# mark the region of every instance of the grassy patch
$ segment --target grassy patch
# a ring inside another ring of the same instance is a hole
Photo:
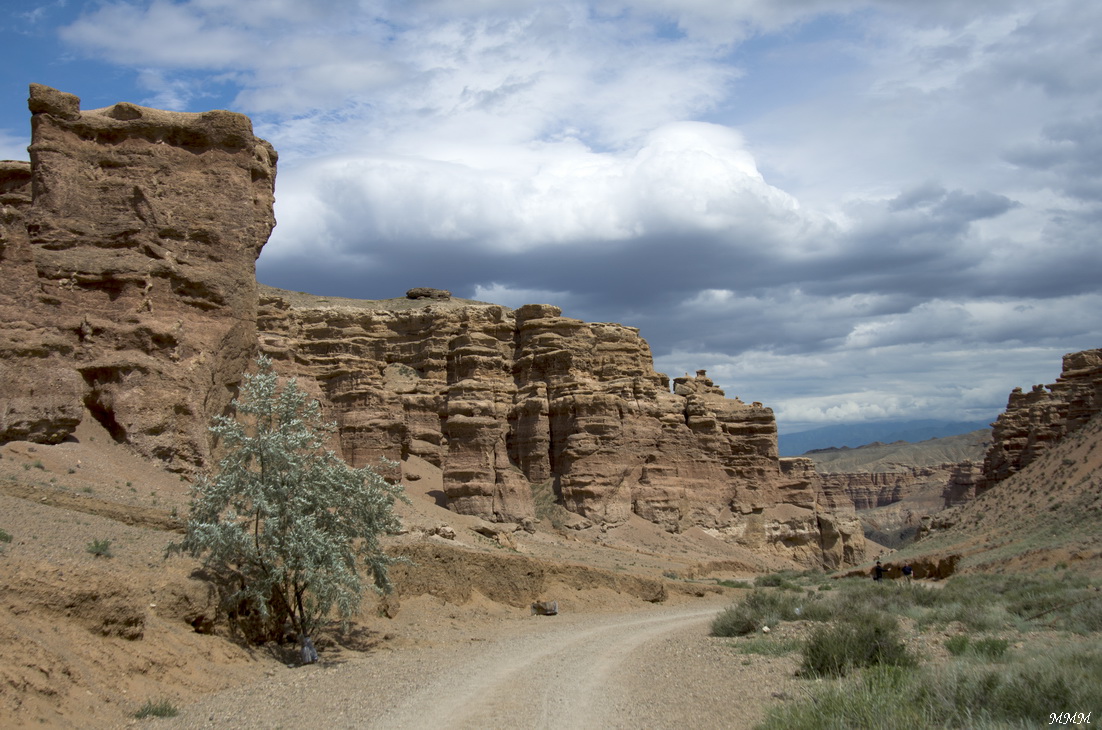
[[[996,667],[965,660],[955,660],[947,666],[910,669],[895,667],[873,667],[844,680],[815,686],[809,700],[772,709],[760,728],[773,729],[932,727],[967,728],[1038,727],[1047,725],[1051,712],[1086,710],[1102,706],[1102,685],[1096,680],[1102,670],[1102,642],[1096,639],[1089,644],[1062,647]]]
[[[105,539],[101,540],[94,540],[86,545],[86,551],[94,556],[99,557],[112,558],[113,554],[111,550],[111,541]]]
[[[882,665],[901,667],[914,667],[918,661],[907,649],[902,640],[898,619],[888,614],[880,613],[857,613],[833,625],[818,627],[803,647],[803,661],[799,672],[804,676],[815,677],[827,676],[838,677],[847,675],[860,668]]]
[[[803,646],[801,675],[819,679],[808,687],[808,699],[773,708],[760,728],[882,728],[909,727],[992,728],[1045,726],[1054,712],[1087,712],[1102,705],[1102,592],[1095,583],[1064,571],[1061,575],[962,575],[949,580],[938,591],[921,586],[877,585],[866,579],[837,580],[833,591],[809,597],[776,590],[772,593],[805,602],[802,618],[823,621]],[[902,640],[899,617],[908,617],[918,629],[951,625],[961,632],[944,641],[951,658],[933,663],[908,651]],[[769,652],[768,637],[754,637],[750,646]]]
[[[796,620],[802,612],[802,597],[786,592],[779,592],[754,589],[747,595],[743,601],[723,611],[713,620],[711,631],[713,636],[742,636],[756,632],[767,626],[774,626],[783,621]],[[799,607],[801,612],[797,613]]]
[[[173,717],[178,716],[179,712],[175,705],[168,700],[159,700],[157,701],[149,700],[138,710],[132,716],[138,719],[143,719],[153,717]]]

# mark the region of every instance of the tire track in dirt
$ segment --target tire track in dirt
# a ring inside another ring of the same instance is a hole
[[[632,688],[634,697],[650,695],[655,678],[638,658],[670,637],[707,633],[707,624],[723,608],[715,601],[706,606],[699,604],[612,614],[584,614],[533,619],[530,624],[505,626],[497,638],[373,653],[342,663],[276,671],[267,680],[212,695],[182,709],[180,716],[157,721],[164,730],[272,728],[382,729],[555,728],[585,729],[622,727],[616,717],[623,713],[624,687]],[[652,702],[636,700],[636,718],[657,711]],[[665,723],[667,712],[657,712],[658,724],[645,722],[634,727],[679,727]],[[713,723],[702,723],[698,727],[720,727]]]
[[[441,673],[427,686],[372,723],[372,727],[401,728],[428,727],[471,728],[496,727],[555,728],[609,728],[611,707],[603,701],[611,684],[633,670],[627,663],[635,649],[692,624],[706,625],[717,612],[715,608],[692,607],[654,615],[637,615],[595,618],[595,625],[584,627],[574,624],[487,646],[477,660]]]

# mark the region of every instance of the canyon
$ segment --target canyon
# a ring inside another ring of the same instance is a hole
[[[452,298],[448,291],[416,288],[400,300],[343,300],[286,292],[257,285],[254,264],[274,224],[275,149],[254,135],[248,117],[230,112],[176,113],[124,103],[82,112],[77,96],[32,84],[30,162],[0,164],[0,272],[10,284],[0,299],[0,440],[56,444],[69,438],[83,418],[93,418],[118,442],[189,477],[211,464],[210,419],[227,410],[237,385],[258,352],[272,356],[281,374],[298,378],[337,424],[339,452],[354,466],[420,458],[443,470],[442,500],[453,512],[528,527],[537,519],[535,494],[549,491],[577,530],[622,524],[634,514],[673,534],[698,527],[718,538],[815,566],[835,567],[864,559],[863,539],[851,502],[842,491],[823,488],[812,469],[777,456],[775,417],[769,407],[728,397],[702,372],[672,379],[655,371],[649,346],[634,327],[574,320],[549,303],[515,308]]]

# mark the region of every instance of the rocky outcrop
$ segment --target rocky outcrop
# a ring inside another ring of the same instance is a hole
[[[270,145],[254,136],[247,116],[224,111],[190,114],[166,112],[125,103],[83,112],[78,97],[32,84],[29,99],[32,127],[29,163],[0,162],[0,270],[6,285],[0,295],[0,440],[25,439],[52,443],[64,439],[88,412],[118,440],[132,445],[143,454],[185,469],[202,464],[209,450],[207,426],[212,415],[222,412],[255,349],[256,288],[254,263],[274,224],[272,209],[276,155]]]
[[[954,466],[950,471],[948,480],[942,494],[943,504],[946,509],[967,503],[972,500],[982,492],[982,485],[984,484],[982,463],[970,461],[964,461]]]
[[[863,526],[856,512],[854,504],[847,493],[833,485],[824,483],[816,472],[814,462],[806,458],[796,457],[780,459],[781,469],[785,476],[795,479],[812,487],[814,491],[814,500],[809,506],[815,513],[815,522],[818,529],[818,549],[823,567],[830,569],[860,563],[865,557]]]
[[[821,526],[835,510],[811,474],[783,472],[776,452],[776,424],[770,408],[726,397],[702,371],[673,380],[654,371],[650,348],[635,328],[609,323],[589,323],[566,317],[553,305],[527,305],[516,310],[456,298],[368,301],[311,298],[265,287],[261,291],[259,327],[262,348],[282,370],[314,388],[338,423],[342,452],[355,466],[416,455],[442,467],[446,500],[452,509],[496,521],[521,522],[534,518],[533,486],[549,483],[560,503],[580,518],[576,526],[620,524],[634,513],[673,532],[699,526],[726,538],[812,562],[849,562],[863,553],[863,538],[842,515],[825,545]]]
[[[927,466],[906,466],[894,471],[843,473],[822,473],[820,477],[824,485],[845,492],[853,502],[856,509],[865,510],[888,506],[912,497],[941,492],[960,468],[959,464],[942,464]]]
[[[982,482],[976,486],[976,492],[982,492],[1024,468],[1064,437],[1080,428],[1102,409],[1102,348],[1064,355],[1061,375],[1053,385],[1036,385],[1027,393],[1016,387],[1011,393],[1006,410],[993,425],[993,442],[984,459]]]

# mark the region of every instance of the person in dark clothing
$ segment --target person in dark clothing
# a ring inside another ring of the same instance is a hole
[[[904,578],[908,583],[912,582],[913,576],[913,568],[908,561],[903,567],[902,570],[902,574]]]
[[[884,574],[884,569],[880,561],[878,560],[874,568],[873,573],[873,580],[877,582],[882,581]]]

